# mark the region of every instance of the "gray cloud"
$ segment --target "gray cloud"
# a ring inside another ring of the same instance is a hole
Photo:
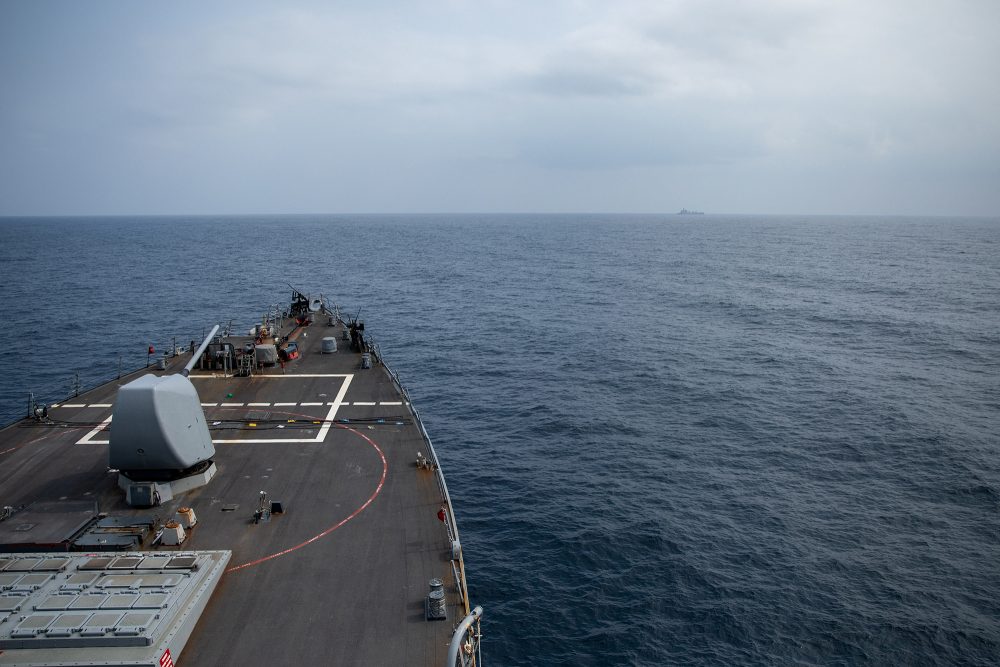
[[[525,3],[496,0],[489,2],[374,3],[350,10],[321,3],[139,6],[99,5],[82,8],[6,3],[0,6],[0,74],[6,91],[0,109],[0,213],[522,210],[669,210],[693,204],[710,210],[861,212],[940,212],[1000,212],[995,176],[1000,157],[1000,43],[994,36],[1000,5],[984,1],[913,3],[807,0],[740,3],[709,0]]]

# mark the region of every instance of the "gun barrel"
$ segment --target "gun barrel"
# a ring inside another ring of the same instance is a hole
[[[221,326],[215,325],[214,327],[202,343],[189,362],[181,372],[184,377],[188,376],[215,335]]]

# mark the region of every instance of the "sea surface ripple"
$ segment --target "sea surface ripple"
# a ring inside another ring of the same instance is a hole
[[[713,216],[344,216],[299,216],[0,219],[0,301],[7,310],[8,342],[0,352],[0,407],[4,423],[24,413],[28,390],[51,402],[70,394],[76,373],[85,387],[143,363],[147,344],[186,343],[216,322],[250,327],[268,304],[286,300],[286,281],[306,291],[321,292],[363,318],[413,396],[440,455],[456,507],[473,598],[486,609],[483,647],[487,665],[997,665],[1000,645],[1000,219]]]

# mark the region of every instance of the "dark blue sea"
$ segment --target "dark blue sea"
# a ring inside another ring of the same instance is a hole
[[[715,216],[461,216],[310,216],[5,219],[0,222],[0,291],[6,344],[0,348],[0,404],[4,423],[26,411],[28,390],[47,402],[68,396],[78,376],[85,387],[144,363],[147,345],[185,344],[219,321],[248,329],[270,304],[287,300],[287,282],[307,292],[321,292],[362,319],[408,387],[439,452],[456,505],[473,598],[484,607],[486,665],[996,665],[1000,662],[1000,223],[999,219]]]

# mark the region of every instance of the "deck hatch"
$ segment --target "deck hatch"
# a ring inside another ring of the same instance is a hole
[[[5,595],[0,597],[0,613],[18,611],[22,603],[27,599],[28,595]]]
[[[53,623],[46,629],[46,636],[51,637],[70,637],[74,632],[79,632],[91,616],[91,614],[86,612],[76,612],[74,613],[66,613],[59,615]]]
[[[177,586],[183,579],[183,575],[178,573],[156,574],[149,573],[141,575],[140,588],[167,588]]]
[[[76,599],[72,596],[66,595],[50,595],[36,606],[36,610],[59,611],[67,609],[71,603]]]
[[[70,558],[45,558],[31,569],[36,572],[45,571],[58,572],[63,570],[70,561]]]
[[[14,586],[16,582],[20,580],[23,575],[22,574],[8,573],[0,574],[0,591],[5,590]]]
[[[70,603],[69,608],[76,609],[98,609],[108,596],[102,593],[92,593],[90,594],[84,594],[77,597]]]
[[[13,588],[16,590],[33,590],[40,587],[51,579],[53,575],[41,573],[33,574],[35,573],[23,575]]]
[[[101,605],[101,609],[129,609],[141,596],[137,593],[118,593],[109,596]]]
[[[162,608],[169,597],[169,594],[163,593],[142,593],[139,597],[138,601],[131,607],[134,609],[157,609]]]
[[[96,573],[88,572],[78,572],[67,577],[66,583],[61,586],[65,589],[80,588],[93,584],[100,575]]]
[[[106,575],[99,580],[97,586],[101,588],[138,588],[146,575],[126,574],[117,574],[113,575]]]
[[[149,612],[129,612],[116,625],[114,632],[117,635],[130,636],[136,636],[146,631],[155,615]]]
[[[170,556],[146,556],[136,567],[137,570],[163,569],[172,557]]]
[[[101,570],[106,569],[111,562],[116,559],[112,557],[94,557],[96,558],[91,558],[85,563],[78,567],[79,570]]]
[[[40,634],[52,623],[55,618],[54,616],[36,615],[31,615],[21,622],[11,633],[11,638],[31,638]]]
[[[167,563],[166,568],[169,569],[194,569],[196,566],[196,558],[192,556],[182,556],[173,558]]]
[[[103,636],[116,625],[125,614],[118,612],[94,613],[81,628],[80,633],[83,636]]]
[[[126,557],[122,557],[116,558],[108,565],[108,569],[116,570],[127,569],[134,569],[142,562],[143,558],[130,557]]]
[[[43,559],[39,558],[24,558],[13,560],[5,570],[9,572],[26,572],[32,570],[37,565],[41,563]]]

